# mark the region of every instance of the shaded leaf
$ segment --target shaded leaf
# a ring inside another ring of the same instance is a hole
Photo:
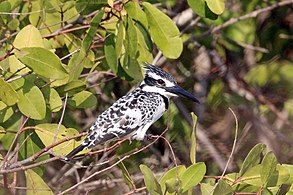
[[[58,93],[54,88],[50,88],[49,99],[49,104],[52,112],[58,112],[62,107],[62,101]]]
[[[140,169],[142,172],[144,176],[144,180],[146,187],[148,191],[151,195],[161,195],[163,194],[161,189],[160,185],[157,180],[154,176],[152,172],[148,167],[144,165],[140,165]]]
[[[69,81],[77,80],[79,77],[84,67],[84,63],[86,59],[86,52],[82,47],[79,52],[75,53],[70,60],[68,64],[69,72]]]
[[[91,92],[87,91],[82,91],[80,92],[75,94],[68,100],[68,104],[76,108],[89,108],[95,106],[97,104],[97,100],[96,98]]]
[[[232,195],[233,193],[233,188],[227,183],[222,179],[220,180],[219,180],[218,184],[214,191],[214,194],[216,195],[220,194],[218,195],[230,195],[230,194]]]
[[[266,186],[269,180],[272,176],[276,170],[277,162],[277,160],[273,152],[271,151],[265,155],[265,156],[262,162],[262,169],[260,173],[261,175],[261,180],[264,186]]]
[[[132,178],[131,177],[131,176],[123,162],[121,161],[118,166],[119,166],[122,171],[124,180],[125,180],[130,188],[134,188],[135,186],[135,184]]]
[[[200,162],[192,165],[186,169],[184,173],[180,176],[182,183],[182,189],[184,193],[186,191],[197,185],[203,178],[206,172],[206,167],[204,163],[202,162]]]
[[[0,100],[4,102],[7,106],[9,106],[13,105],[18,102],[19,98],[19,97],[17,93],[10,84],[4,81],[3,78],[0,78]]]
[[[167,16],[151,4],[147,2],[143,2],[142,4],[145,10],[147,17],[149,25],[151,35],[154,41],[158,47],[166,57],[173,59],[175,59],[179,57],[183,49],[183,44],[182,40],[179,36],[179,31],[177,27],[173,21]]]
[[[72,95],[81,91],[85,89],[86,87],[86,83],[80,80],[76,80],[72,81],[66,84],[56,88],[57,92],[62,95],[65,95],[65,93],[69,93],[67,94]]]
[[[59,58],[53,53],[43,48],[37,47],[32,47],[28,48],[23,48],[18,52],[16,53],[16,57],[23,63],[37,74],[38,74],[47,78],[54,79],[62,79],[66,77],[67,76],[67,72],[66,71],[63,67]]]
[[[5,107],[1,109],[0,107],[0,123],[4,123],[5,122],[9,119],[10,119],[10,118],[14,113],[14,111],[12,107],[6,107],[6,105],[2,102],[0,100],[0,106],[1,108],[3,103],[5,106]]]
[[[47,195],[52,195],[54,194],[50,188],[48,186],[44,180],[37,174],[33,171],[29,169],[25,171],[26,181],[27,186],[26,193],[28,195],[40,195],[38,194]]]
[[[202,183],[200,184],[201,194],[204,195],[213,195],[212,189],[213,191],[214,186],[208,183]]]
[[[178,166],[171,169],[166,172],[160,180],[160,182],[159,182],[163,193],[164,191],[165,193],[166,187],[166,182],[171,179],[173,179],[179,177],[181,177],[179,176],[183,174],[186,169],[185,166],[181,165]]]
[[[191,135],[190,151],[190,159],[192,164],[195,164],[196,162],[196,127],[197,121],[197,117],[192,111],[191,115],[193,120],[193,127]]]
[[[108,65],[115,74],[117,74],[118,68],[118,61],[116,53],[114,37],[116,36],[113,34],[112,34],[106,38],[104,48],[105,55],[106,61]]]
[[[90,27],[84,39],[83,40],[82,44],[85,51],[89,50],[95,36],[99,25],[104,14],[104,11],[102,10],[98,12],[93,18],[90,24]]]
[[[246,157],[241,167],[239,174],[239,176],[242,176],[247,170],[256,165],[260,163],[260,156],[264,151],[266,147],[264,144],[257,144],[252,148]]]

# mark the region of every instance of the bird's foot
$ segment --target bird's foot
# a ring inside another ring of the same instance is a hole
[[[154,136],[151,134],[146,134],[144,138],[145,141],[150,141],[154,139]]]

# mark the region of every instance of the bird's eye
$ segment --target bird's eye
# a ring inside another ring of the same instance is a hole
[[[165,82],[161,79],[159,79],[157,80],[158,84],[163,85],[165,85]]]

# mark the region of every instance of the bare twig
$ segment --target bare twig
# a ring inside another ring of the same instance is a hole
[[[232,158],[236,147],[236,145],[238,134],[238,120],[236,115],[233,110],[229,107],[229,109],[233,115],[235,120],[235,134],[232,148],[231,153],[228,159],[224,169],[219,179],[222,180],[226,172]],[[209,193],[209,195],[212,194],[212,193],[216,188],[219,183],[220,182],[217,182]]]

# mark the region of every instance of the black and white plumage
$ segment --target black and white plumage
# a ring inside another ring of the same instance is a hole
[[[71,158],[82,150],[92,148],[97,145],[116,138],[130,137],[131,139],[142,140],[145,138],[146,132],[151,125],[159,119],[168,108],[170,97],[179,95],[187,98],[195,102],[199,102],[194,96],[177,85],[176,80],[169,74],[163,70],[153,65],[146,64],[144,68],[145,74],[144,80],[140,83],[139,87],[128,94],[122,97],[100,115],[98,117],[95,122],[91,127],[85,140],[76,148],[67,155],[66,159]]]

